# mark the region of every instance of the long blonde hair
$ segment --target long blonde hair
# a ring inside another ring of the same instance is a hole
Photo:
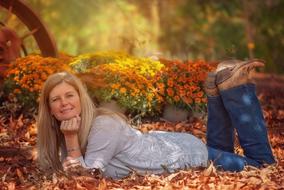
[[[87,92],[87,90],[79,78],[67,72],[60,72],[49,76],[44,85],[41,92],[39,106],[38,121],[37,119],[38,135],[37,145],[38,153],[38,160],[41,167],[46,170],[50,170],[54,171],[62,169],[59,153],[60,153],[60,147],[65,146],[65,142],[64,137],[59,127],[59,122],[51,115],[49,105],[49,95],[52,89],[60,83],[65,82],[72,86],[76,89],[78,93],[80,98],[81,108],[81,125],[78,133],[79,137],[79,141],[82,154],[84,154],[86,149],[88,135],[94,118],[99,115],[108,114],[113,114],[113,112],[103,109],[96,109],[95,105],[90,97]]]

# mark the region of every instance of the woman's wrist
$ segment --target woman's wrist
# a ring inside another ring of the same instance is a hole
[[[80,147],[69,147],[71,148],[67,148],[67,153],[79,151],[81,151]]]
[[[78,139],[78,134],[77,133],[74,133],[70,134],[64,134],[64,136],[65,140],[69,140]]]
[[[64,135],[65,139],[67,154],[68,156],[73,157],[77,157],[81,156],[81,151],[79,142],[78,137],[78,135],[76,134],[74,135]]]
[[[76,158],[82,156],[81,149],[77,146],[73,148],[72,146],[67,146],[67,155],[73,158]]]

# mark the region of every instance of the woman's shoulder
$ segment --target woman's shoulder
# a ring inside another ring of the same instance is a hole
[[[106,136],[109,138],[116,138],[118,135],[119,137],[126,136],[131,136],[134,134],[133,133],[130,126],[129,125],[124,119],[114,115],[99,115],[101,116],[97,116],[93,121],[92,127],[91,128],[89,138],[94,138],[94,136]]]
[[[93,123],[93,127],[102,127],[106,128],[113,127],[118,127],[119,128],[124,126],[128,124],[127,123],[124,119],[120,118],[120,116],[113,114],[103,114],[105,115],[100,115],[94,118]]]
[[[110,114],[102,114],[104,115],[99,115],[94,118],[94,121],[111,121],[115,120],[114,116]]]
[[[121,117],[115,114],[104,114],[102,115],[97,116],[94,118],[94,122],[114,122],[116,123],[122,120],[122,118],[119,118]]]

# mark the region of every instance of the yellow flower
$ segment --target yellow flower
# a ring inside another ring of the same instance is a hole
[[[93,78],[90,86],[92,89],[92,94],[100,101],[108,101],[114,98],[121,105],[126,108],[131,112],[140,113],[153,113],[159,111],[161,106],[157,106],[156,105],[163,101],[162,100],[161,96],[157,93],[157,89],[154,85],[153,76],[164,66],[158,61],[153,61],[149,59],[145,58],[138,58],[129,56],[120,58],[112,59],[112,63],[105,63],[88,67],[87,71]],[[94,84],[94,81],[102,80],[107,85],[103,87]],[[86,71],[81,71],[77,68],[81,73]],[[157,107],[153,108],[154,104],[155,106]]]

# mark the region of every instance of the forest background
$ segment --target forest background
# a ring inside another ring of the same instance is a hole
[[[27,3],[39,14],[53,36],[59,50],[72,55],[87,53],[103,50],[118,50],[139,56],[147,56],[158,55],[172,59],[176,58],[184,60],[202,58],[211,62],[233,57],[240,59],[245,59],[254,57],[263,59],[267,62],[265,68],[266,72],[284,73],[284,24],[284,1],[280,0],[229,0],[155,0],[59,0],[28,0]],[[30,40],[29,48],[32,48],[34,41]]]

